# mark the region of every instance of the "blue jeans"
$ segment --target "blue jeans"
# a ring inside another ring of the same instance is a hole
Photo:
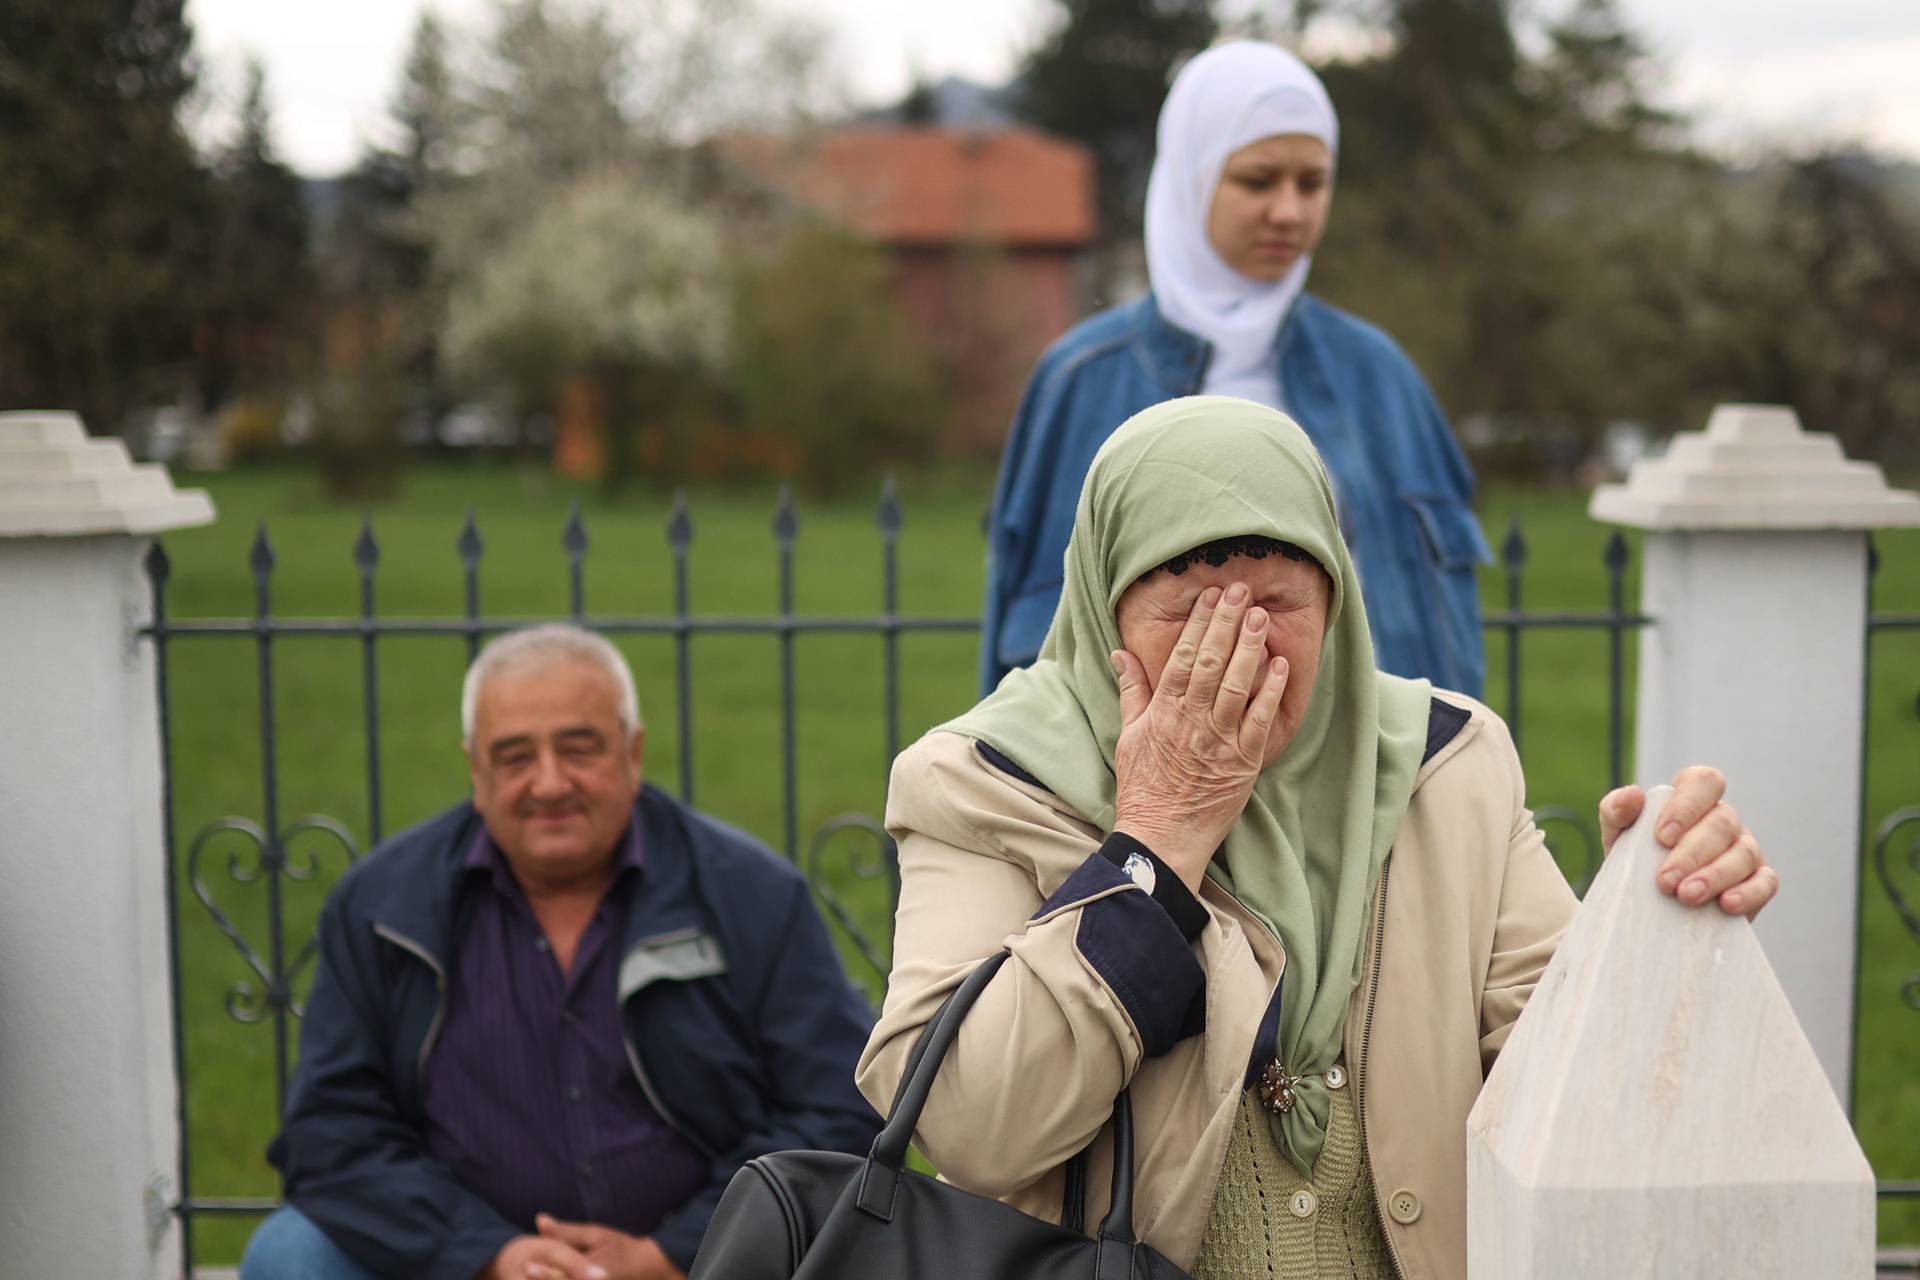
[[[240,1266],[241,1280],[380,1280],[342,1251],[316,1226],[292,1206],[284,1206],[265,1220],[250,1239]]]

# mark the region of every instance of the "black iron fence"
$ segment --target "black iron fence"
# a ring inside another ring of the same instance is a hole
[[[1862,769],[1862,830],[1872,832],[1867,863],[1907,934],[1920,944],[1920,899],[1909,896],[1920,890],[1920,804],[1905,805],[1889,814],[1875,828],[1868,802],[1869,770]],[[1873,601],[1881,563],[1879,552],[1870,539],[1868,550],[1868,606],[1866,657],[1863,666],[1863,683],[1871,697],[1876,639],[1898,633],[1920,634],[1920,613],[1875,613]],[[1920,1201],[1920,1180],[1882,1181],[1880,1191],[1881,1198]],[[1920,965],[1902,981],[1900,996],[1909,1009],[1920,1014]],[[1871,703],[1863,720],[1862,761],[1872,761]],[[1912,708],[1915,719],[1920,719],[1920,690],[1915,691]],[[1855,990],[1860,990],[1859,957],[1856,953]],[[1920,785],[1920,758],[1916,758],[1913,774]],[[1920,1273],[1920,1254],[1915,1255],[1914,1270]],[[1854,1090],[1857,1097],[1859,1082],[1856,1076]],[[1865,892],[1857,909],[1864,906]]]
[[[1909,893],[1920,890],[1920,804],[1907,805],[1886,816],[1876,829],[1870,825],[1867,771],[1863,770],[1862,785],[1863,829],[1873,831],[1868,864],[1906,931],[1920,943],[1920,901],[1909,897]],[[1872,601],[1880,567],[1879,550],[1869,541],[1868,641],[1863,680],[1870,697],[1872,692],[1873,664],[1877,637],[1904,632],[1920,635],[1920,613],[1875,613]],[[1920,966],[1902,983],[1901,996],[1910,1009],[1920,1014]],[[1863,760],[1871,760],[1871,716],[1863,726]],[[1920,1199],[1920,1182],[1906,1184],[1905,1195]],[[1912,708],[1915,718],[1920,720],[1920,690],[1916,690]],[[1920,784],[1920,758],[1915,759],[1915,781]]]
[[[263,522],[247,556],[255,603],[251,617],[174,618],[168,609],[169,556],[157,542],[147,558],[153,621],[139,633],[152,643],[158,687],[171,937],[170,961],[181,1128],[177,1213],[190,1266],[196,1218],[211,1215],[260,1216],[277,1206],[275,1199],[216,1194],[199,1188],[186,1109],[190,1080],[182,976],[183,885],[251,974],[226,991],[226,1015],[241,1023],[266,1023],[273,1044],[275,1114],[284,1105],[301,981],[316,957],[313,938],[289,938],[285,892],[294,885],[320,886],[327,847],[342,868],[385,836],[380,686],[382,643],[403,636],[462,638],[470,660],[490,635],[556,619],[487,615],[479,586],[486,544],[471,511],[454,542],[465,605],[460,617],[389,617],[376,608],[381,546],[369,519],[349,550],[360,593],[357,617],[285,617],[274,612],[275,551]],[[882,881],[897,898],[897,870],[890,841],[874,815],[850,812],[829,819],[802,841],[797,777],[795,644],[805,634],[856,634],[880,638],[881,731],[888,761],[901,748],[901,637],[914,634],[975,632],[978,618],[900,613],[898,545],[903,525],[901,505],[889,481],[875,515],[881,558],[878,613],[843,617],[796,613],[794,557],[800,520],[784,489],[770,524],[777,569],[775,612],[764,615],[709,615],[692,613],[688,561],[696,527],[683,496],[677,497],[663,534],[672,567],[672,612],[637,615],[589,610],[586,572],[591,539],[577,504],[561,532],[570,620],[609,635],[659,635],[672,641],[680,796],[696,798],[694,640],[719,635],[771,636],[778,647],[776,729],[779,744],[782,850],[804,868],[823,907],[874,980],[885,981],[888,948],[862,925],[845,894],[859,881]],[[282,812],[275,679],[276,647],[291,638],[319,638],[357,646],[367,823],[364,842],[345,824],[322,814],[287,820]],[[258,689],[259,817],[226,816],[205,824],[183,841],[176,838],[171,652],[181,643],[223,643],[250,654]],[[1529,546],[1517,522],[1506,533],[1499,553],[1507,606],[1483,619],[1488,634],[1505,642],[1491,683],[1518,744],[1524,734],[1523,657],[1528,637],[1544,632],[1599,633],[1605,644],[1607,781],[1618,786],[1624,779],[1628,636],[1655,620],[1626,607],[1631,546],[1618,531],[1606,540],[1599,557],[1605,600],[1593,611],[1529,611],[1523,606]],[[1887,817],[1872,843],[1871,864],[1906,928],[1920,943],[1920,914],[1899,885],[1902,875],[1920,876],[1920,805]],[[1535,814],[1582,892],[1598,868],[1601,848],[1591,815],[1549,804]],[[222,849],[228,880],[264,893],[265,937],[250,936],[222,907],[207,874]],[[1920,615],[1873,615],[1868,640],[1895,630],[1920,629]],[[1920,1183],[1887,1183],[1882,1197],[1920,1197]],[[1903,999],[1920,1012],[1920,971],[1904,984]]]

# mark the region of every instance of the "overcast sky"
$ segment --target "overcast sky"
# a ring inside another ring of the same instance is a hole
[[[1734,149],[1777,141],[1862,143],[1920,161],[1920,4],[1912,0],[1621,0],[1635,26],[1652,42],[1668,73],[1665,102],[1694,113],[1707,140]],[[241,60],[251,51],[266,62],[278,144],[283,155],[302,173],[325,176],[350,166],[367,138],[379,134],[421,0],[331,0],[323,5],[271,0],[188,0],[214,100],[202,129],[214,129],[237,90]],[[917,71],[933,79],[950,73],[991,82],[1002,79],[1043,21],[1044,0],[775,0],[814,15],[833,32],[833,61],[856,98],[877,101],[897,96]],[[470,24],[490,8],[489,0],[437,0],[438,11],[455,24]]]

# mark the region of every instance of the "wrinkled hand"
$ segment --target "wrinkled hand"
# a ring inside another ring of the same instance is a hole
[[[536,1226],[542,1237],[561,1243],[577,1251],[609,1280],[686,1280],[684,1276],[651,1238],[632,1236],[597,1224],[565,1222],[544,1213],[536,1217]]]
[[[522,1236],[509,1241],[475,1280],[611,1280],[605,1268],[591,1262],[577,1250],[557,1240],[534,1236]]]
[[[1655,839],[1668,850],[1656,877],[1662,891],[1693,907],[1717,899],[1721,911],[1753,919],[1779,890],[1779,875],[1766,861],[1752,832],[1746,828],[1731,805],[1724,802],[1725,778],[1718,770],[1703,765],[1682,769],[1673,779],[1674,792],[1656,822]],[[1599,803],[1603,848],[1610,851],[1619,833],[1638,819],[1644,808],[1646,795],[1639,787],[1624,787],[1608,793]]]
[[[1223,592],[1213,587],[1200,594],[1155,688],[1138,657],[1123,649],[1111,655],[1118,683],[1122,726],[1115,752],[1117,828],[1142,841],[1196,893],[1212,855],[1244,809],[1260,770],[1288,676],[1284,658],[1265,659],[1266,610],[1248,607],[1250,592],[1237,582]]]

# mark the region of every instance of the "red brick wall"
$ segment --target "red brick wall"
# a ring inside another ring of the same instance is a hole
[[[1075,255],[1070,251],[895,246],[892,250],[895,296],[931,344],[950,395],[942,453],[991,459],[997,456],[1027,378],[1042,351],[1078,319],[1074,287]]]

